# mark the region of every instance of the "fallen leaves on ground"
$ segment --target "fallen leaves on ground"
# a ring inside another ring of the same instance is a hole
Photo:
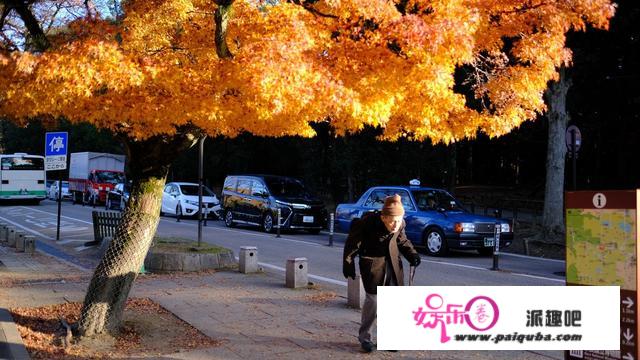
[[[151,355],[169,354],[184,350],[219,346],[221,342],[212,339],[178,318],[158,304],[147,298],[131,298],[127,302],[120,332],[111,343],[104,342],[99,346],[84,344],[95,344],[100,342],[74,342],[65,350],[62,341],[66,332],[60,321],[61,316],[71,325],[77,323],[82,303],[66,303],[33,308],[13,308],[11,312],[26,347],[33,359],[94,359]]]
[[[337,298],[338,296],[336,293],[324,291],[316,294],[306,295],[305,298],[306,300],[312,303],[320,304],[324,304],[329,302]]]

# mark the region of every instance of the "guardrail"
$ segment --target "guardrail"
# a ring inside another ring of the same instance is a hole
[[[499,217],[510,218],[518,222],[525,222],[535,224],[541,224],[544,202],[545,201],[528,199],[510,198],[496,199],[496,197],[474,196],[457,196],[457,198],[470,213],[489,216],[494,215],[497,210]]]

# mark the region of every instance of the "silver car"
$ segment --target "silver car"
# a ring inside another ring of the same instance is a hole
[[[53,182],[49,188],[48,192],[47,197],[52,200],[56,200],[58,199],[59,189],[58,190],[59,182],[57,181],[53,181]],[[70,200],[72,196],[69,190],[69,182],[67,181],[62,181],[62,199],[68,199]]]

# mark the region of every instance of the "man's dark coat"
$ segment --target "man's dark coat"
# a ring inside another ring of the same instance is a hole
[[[365,290],[368,294],[377,294],[376,286],[384,286],[387,265],[387,261],[391,261],[393,272],[390,276],[395,276],[396,283],[400,286],[404,285],[403,277],[402,262],[399,256],[401,254],[410,262],[414,257],[419,256],[411,243],[407,238],[405,232],[406,223],[403,221],[394,245],[390,240],[393,238],[394,233],[390,233],[383,224],[380,214],[370,214],[355,222],[349,234],[345,244],[343,256],[343,267],[350,267],[355,271],[354,257],[358,254],[359,260],[360,272]]]

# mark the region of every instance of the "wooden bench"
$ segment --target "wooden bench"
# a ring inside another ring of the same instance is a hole
[[[103,238],[108,237],[115,238],[116,230],[122,219],[122,212],[93,211],[92,214],[94,233],[94,241],[85,243],[85,246],[91,246],[100,244],[105,239]]]

